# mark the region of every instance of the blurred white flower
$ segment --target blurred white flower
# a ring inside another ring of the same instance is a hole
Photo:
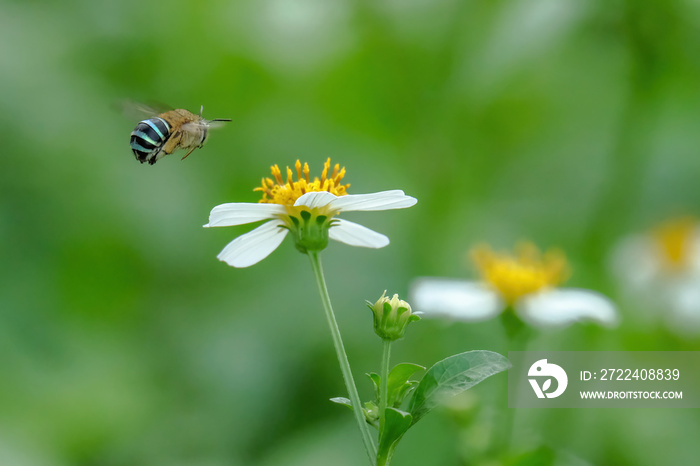
[[[634,302],[643,317],[644,311],[653,313],[645,317],[653,319],[652,315],[659,315],[672,330],[681,334],[700,334],[700,224],[695,218],[683,217],[664,222],[646,233],[632,235],[622,239],[614,248],[611,257],[611,268],[627,299]]]
[[[310,181],[308,164],[304,164],[303,171],[300,161],[296,162],[297,181],[293,181],[293,172],[287,167],[287,182],[283,180],[278,165],[272,167],[273,179],[263,178],[262,187],[255,189],[264,192],[260,203],[229,203],[214,207],[210,214],[209,221],[204,227],[232,226],[267,220],[264,224],[230,242],[216,258],[234,267],[248,267],[262,260],[274,251],[290,232],[294,237],[296,248],[303,252],[323,250],[331,239],[353,246],[379,248],[389,245],[389,238],[359,224],[334,217],[339,213],[349,211],[376,211],[405,208],[413,205],[418,201],[399,190],[386,191],[375,193],[351,195],[346,194],[347,185],[340,184],[345,172],[337,163],[329,177],[330,158],[325,163],[321,177]]]
[[[410,300],[415,310],[423,312],[423,318],[440,317],[464,321],[479,321],[494,317],[505,311],[515,311],[522,320],[534,326],[565,326],[577,321],[591,320],[606,326],[612,326],[618,323],[618,314],[612,302],[600,294],[589,290],[555,288],[569,277],[569,268],[564,254],[553,249],[543,254],[532,243],[522,243],[516,249],[516,254],[496,254],[487,246],[479,246],[472,251],[472,257],[481,276],[482,281],[470,281],[440,278],[419,278],[412,284]]]

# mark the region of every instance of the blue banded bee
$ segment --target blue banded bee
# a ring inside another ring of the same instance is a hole
[[[222,119],[206,120],[201,116],[202,108],[199,115],[194,114],[184,109],[171,110],[161,113],[139,122],[131,134],[130,145],[136,159],[142,163],[146,162],[153,164],[163,157],[172,153],[179,149],[190,150],[181,158],[183,159],[190,155],[196,148],[201,148],[207,140],[209,129],[216,126],[220,122],[227,122],[231,119]],[[158,112],[139,104],[132,104],[132,107],[142,113],[146,112],[153,115]]]

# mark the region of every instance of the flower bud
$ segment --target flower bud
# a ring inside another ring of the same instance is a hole
[[[368,303],[368,307],[372,310],[374,317],[374,329],[378,336],[385,340],[393,341],[402,338],[405,332],[407,326],[410,322],[420,320],[418,315],[413,314],[410,306],[406,301],[400,300],[397,293],[390,299],[385,296],[386,290],[375,304]]]

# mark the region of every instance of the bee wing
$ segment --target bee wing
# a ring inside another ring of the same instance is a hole
[[[173,109],[166,105],[159,103],[144,104],[144,103],[128,100],[124,100],[120,102],[121,111],[124,115],[133,120],[140,120],[153,117],[162,113],[163,113]]]
[[[188,122],[182,125],[182,129],[186,131],[193,130],[199,128],[204,127],[208,129],[216,129],[221,127],[230,120],[219,120],[221,119],[213,120],[208,120],[200,119],[202,120]]]

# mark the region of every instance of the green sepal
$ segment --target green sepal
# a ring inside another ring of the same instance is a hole
[[[383,466],[388,464],[395,449],[398,443],[407,430],[413,425],[412,417],[410,413],[390,407],[385,410],[385,414],[383,430],[380,432],[377,456],[377,466]]]
[[[389,302],[384,302],[383,305],[383,319],[387,319],[389,315],[391,312],[392,308]]]
[[[329,239],[329,229],[333,221],[326,214],[322,214],[318,208],[307,209],[298,211],[298,216],[289,214],[286,218],[285,226],[289,231],[294,239],[295,246],[301,253],[316,252],[321,251],[327,247]]]
[[[468,389],[489,377],[504,370],[508,369],[511,365],[507,358],[497,353],[481,350],[477,350],[454,355],[436,363],[428,370],[416,389],[410,402],[409,409],[413,417],[413,424],[445,399]]]

